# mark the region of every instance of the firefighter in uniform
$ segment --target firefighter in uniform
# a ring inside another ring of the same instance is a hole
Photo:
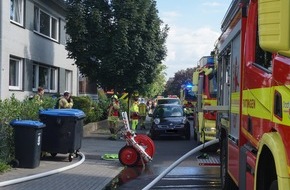
[[[144,129],[145,129],[145,121],[147,113],[146,110],[147,112],[147,107],[145,103],[145,100],[143,99],[141,99],[140,104],[138,106],[140,119],[139,120],[139,125],[141,130]]]
[[[192,103],[190,101],[186,101],[184,105],[185,109],[185,114],[188,116],[193,115],[193,111],[194,107]]]
[[[109,128],[111,135],[110,140],[115,140],[117,139],[117,135],[119,116],[120,105],[118,99],[117,95],[113,95],[111,99],[112,101],[108,109],[108,118]]]
[[[65,109],[72,108],[73,106],[73,99],[71,97],[70,93],[67,91],[66,90],[61,98],[60,96],[60,99],[58,101],[58,108],[61,109]]]
[[[131,123],[131,127],[133,131],[136,131],[137,125],[138,125],[139,115],[138,97],[136,97],[135,96],[134,101],[131,106],[130,109],[130,115]]]

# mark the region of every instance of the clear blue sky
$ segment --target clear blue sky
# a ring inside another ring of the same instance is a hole
[[[157,8],[159,12],[159,16],[164,23],[170,27],[166,44],[168,50],[166,59],[164,63],[167,67],[166,71],[167,75],[167,79],[174,76],[177,71],[195,67],[200,58],[210,54],[214,47],[214,44],[221,33],[220,26],[226,12],[232,0],[156,0],[157,4]]]

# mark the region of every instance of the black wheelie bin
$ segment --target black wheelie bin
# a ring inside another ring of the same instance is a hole
[[[45,128],[45,124],[41,122],[37,121],[29,120],[14,120],[10,122],[10,126],[12,126],[14,132],[15,158],[17,162],[17,167],[22,168],[35,168],[39,166],[40,162],[41,149],[42,139],[43,129]]]
[[[53,157],[57,155],[57,153],[64,154],[70,153],[69,154],[68,158],[71,162],[74,156],[73,153],[77,158],[80,147],[81,148],[83,133],[83,122],[85,115],[83,111],[76,109],[51,109],[47,110],[43,110],[39,112],[39,117],[41,122],[45,123],[46,127],[43,131],[43,139],[42,146],[41,150],[45,152],[50,153]]]

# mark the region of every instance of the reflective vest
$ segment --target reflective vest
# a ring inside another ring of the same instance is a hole
[[[144,103],[140,103],[138,106],[139,110],[139,115],[142,116],[146,116],[146,108],[147,108],[145,104]]]

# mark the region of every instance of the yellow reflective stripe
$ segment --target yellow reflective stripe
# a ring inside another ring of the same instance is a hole
[[[240,104],[240,96],[239,92],[234,92],[236,93],[232,93],[231,96],[231,113],[239,114]]]
[[[290,96],[289,91],[290,85],[286,86],[276,86],[265,88],[243,90],[242,108],[242,115],[250,115],[250,116],[268,120],[276,123],[285,125],[290,126]],[[274,97],[275,91],[281,95],[282,101],[282,117],[280,118],[274,115],[273,111],[274,109]],[[234,108],[238,108],[238,104],[234,104],[234,102],[238,102],[239,97],[233,93],[232,98],[231,112],[235,114]]]
[[[120,98],[121,99],[127,99],[128,97],[128,93],[124,93]]]
[[[272,107],[271,109],[273,97],[272,96],[272,89],[270,88],[261,88],[259,89],[252,89],[244,90],[243,93],[242,105],[243,115],[249,115],[255,117],[264,119],[271,120],[272,112]]]
[[[204,99],[204,104],[210,104],[212,106],[216,106],[217,104],[217,100],[213,99]]]
[[[139,110],[139,114],[143,116],[146,115],[146,108],[147,108],[145,104],[141,103],[143,104],[139,104],[138,106]]]

